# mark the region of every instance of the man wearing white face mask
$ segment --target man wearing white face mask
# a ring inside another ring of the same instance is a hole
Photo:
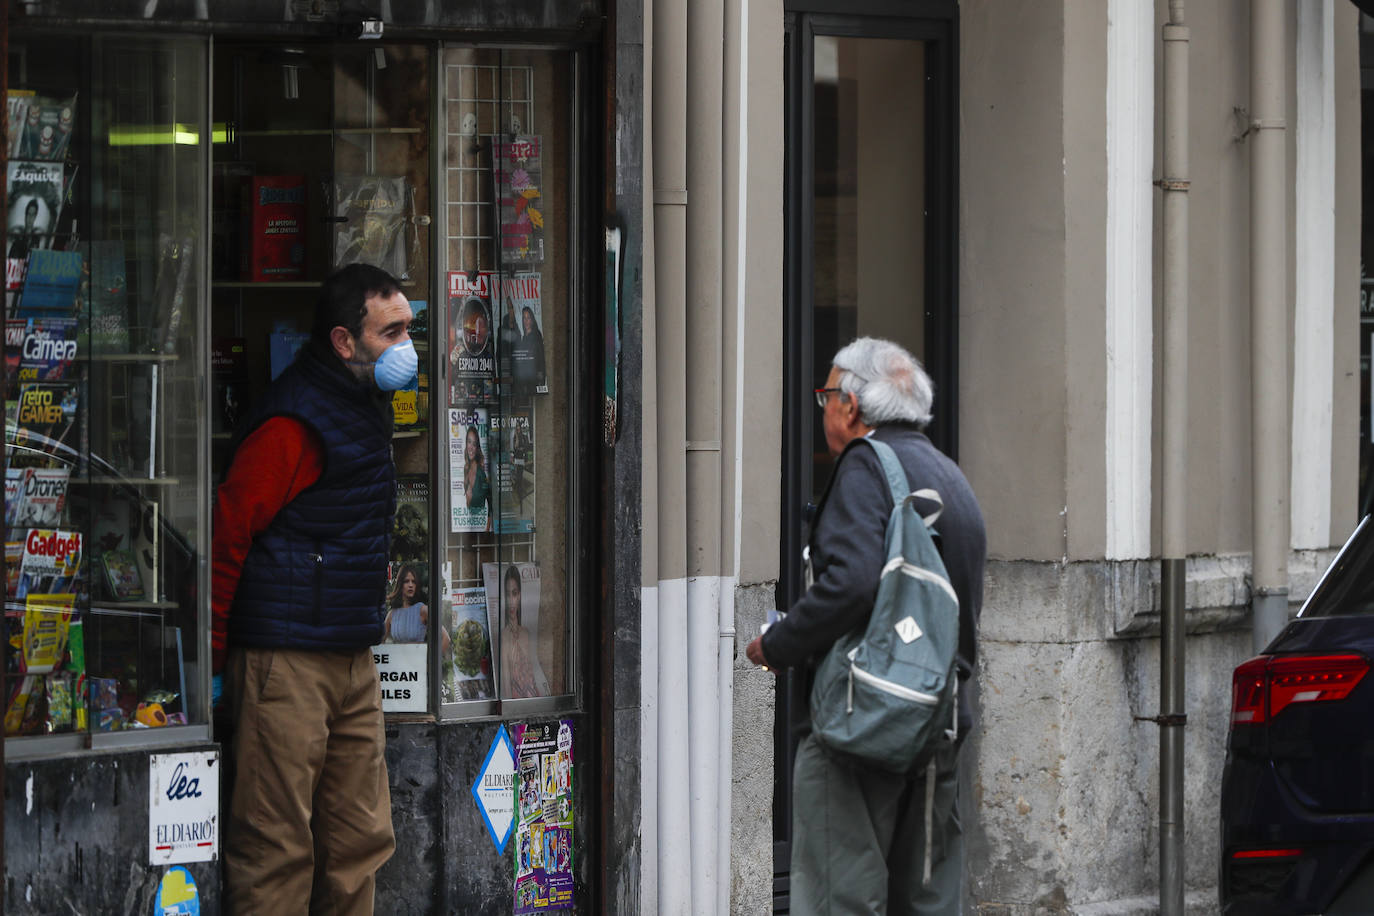
[[[378,676],[371,649],[383,636],[388,541],[395,509],[391,393],[413,382],[418,364],[408,331],[413,313],[395,278],[378,268],[355,263],[334,273],[322,284],[309,343],[248,415],[236,434],[229,471],[216,493],[213,556],[213,668],[235,726],[232,748],[235,772],[226,827],[225,866],[228,913],[372,913],[376,871],[394,851]]]

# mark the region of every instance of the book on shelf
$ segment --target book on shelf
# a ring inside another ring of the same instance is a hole
[[[213,165],[211,193],[211,242],[210,253],[212,278],[217,281],[234,281],[240,279],[243,260],[244,222],[242,217],[243,191],[246,182],[253,177],[256,170],[253,163],[238,161],[215,161]]]
[[[182,322],[187,306],[187,300],[194,263],[195,246],[192,237],[177,238],[164,234],[160,239],[161,259],[159,265],[155,295],[156,311],[148,331],[148,345],[151,350],[170,355],[176,353]]]
[[[77,94],[72,96],[59,98],[35,95],[29,98],[24,122],[25,126],[21,143],[20,155],[25,158],[37,160],[58,161],[65,157],[75,125]]]
[[[65,507],[71,472],[69,467],[53,468],[30,468],[6,468],[6,524],[10,527],[41,527],[54,528],[63,524]],[[16,500],[11,518],[9,498],[11,475],[16,478],[17,488]]]
[[[142,600],[145,596],[139,564],[133,551],[128,549],[114,549],[104,551],[99,558],[105,574],[105,582],[110,599],[116,601],[131,601]]]
[[[220,434],[232,433],[247,406],[249,391],[246,357],[246,340],[241,337],[217,337],[212,342],[212,381],[213,387],[212,432]]]
[[[296,358],[299,352],[307,343],[310,335],[306,332],[283,328],[278,328],[269,333],[269,366],[271,379],[275,380]]]
[[[159,576],[160,562],[161,536],[160,505],[155,499],[145,499],[139,508],[140,514],[139,521],[135,530],[132,549],[145,596],[148,600],[156,601],[160,599],[160,588],[161,584]]]
[[[93,353],[122,353],[130,350],[129,329],[127,267],[124,243],[118,240],[98,240],[90,242],[90,282],[89,294],[90,316],[90,345]]]
[[[74,431],[77,424],[80,395],[80,383],[74,379],[54,382],[36,382],[21,385],[18,400],[14,444],[50,454],[59,454],[79,448]]]
[[[28,110],[35,96],[34,90],[16,89],[9,89],[7,93],[8,118],[7,127],[7,158],[11,160],[21,158],[21,154]]]
[[[336,267],[358,262],[380,267],[399,279],[408,279],[408,266],[405,226],[409,209],[409,188],[405,177],[362,175],[358,176],[338,176],[335,181],[335,200],[334,205],[336,224],[333,249],[333,262]]]
[[[133,542],[132,516],[130,502],[122,496],[106,495],[106,497],[94,503],[91,512],[91,544],[93,552],[99,554],[109,550],[126,549],[130,548]]]
[[[83,255],[78,251],[39,249],[29,251],[17,313],[19,317],[30,317],[48,313],[71,314],[76,306],[83,275]]]
[[[403,475],[396,478],[396,497],[397,507],[393,525],[390,560],[394,562],[423,561],[428,557],[429,545],[430,492],[428,475]]]
[[[303,174],[251,176],[244,181],[241,214],[245,239],[241,255],[241,280],[251,282],[300,280],[306,276],[305,230],[307,219],[306,178]]]
[[[65,195],[64,168],[62,162],[41,162],[22,160],[10,160],[7,169],[7,233],[6,254],[7,258],[25,261],[32,250],[51,248]]]

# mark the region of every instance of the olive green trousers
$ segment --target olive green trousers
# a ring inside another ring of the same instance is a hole
[[[798,747],[794,769],[790,912],[796,916],[857,916],[861,914],[891,914],[895,916],[960,916],[963,880],[964,845],[958,810],[957,747],[948,743],[936,755],[933,782],[926,774],[910,779],[833,757],[809,734]]]

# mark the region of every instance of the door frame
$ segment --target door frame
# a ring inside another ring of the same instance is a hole
[[[924,366],[934,382],[938,407],[926,432],[937,447],[957,461],[958,249],[958,3],[954,0],[785,0],[784,57],[785,152],[784,157],[784,285],[782,438],[783,446],[779,576],[775,606],[785,612],[804,592],[801,554],[806,538],[806,506],[812,489],[810,453],[816,415],[812,394],[814,226],[814,40],[816,36],[918,40],[926,43],[925,217]],[[805,677],[787,672],[778,679],[775,721],[775,780],[774,812],[775,908],[785,913],[790,862],[792,765],[796,744],[790,724],[794,711],[805,707]]]

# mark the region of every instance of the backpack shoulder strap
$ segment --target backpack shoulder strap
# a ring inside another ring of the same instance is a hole
[[[873,449],[878,458],[886,476],[892,496],[894,506],[898,505],[910,495],[909,481],[903,468],[893,449],[885,443],[869,437],[863,437],[860,441],[867,442]]]

